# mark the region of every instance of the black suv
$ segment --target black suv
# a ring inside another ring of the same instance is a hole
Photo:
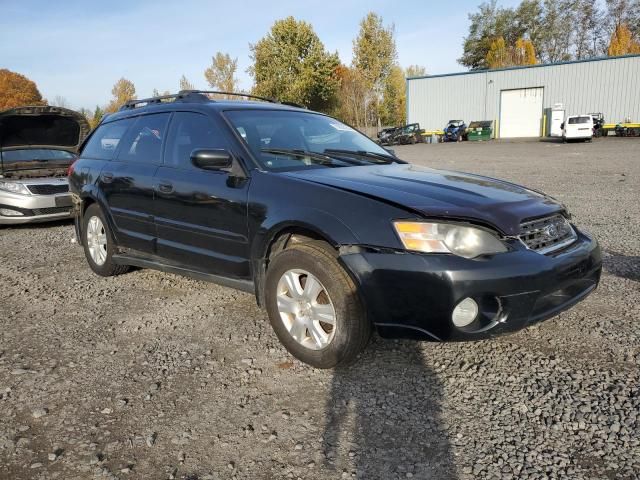
[[[352,361],[365,346],[374,328],[383,336],[438,340],[474,340],[513,331],[550,317],[580,301],[598,286],[601,268],[600,249],[594,239],[570,223],[566,207],[546,195],[510,183],[481,176],[414,166],[402,161],[354,129],[328,116],[277,102],[211,100],[207,92],[187,91],[172,96],[131,102],[104,120],[85,142],[78,159],[70,169],[70,185],[75,204],[77,233],[92,271],[104,276],[124,273],[131,265],[188,275],[254,293],[265,308],[278,338],[294,356],[316,367],[327,368]]]

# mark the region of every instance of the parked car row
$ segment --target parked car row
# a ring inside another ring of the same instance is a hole
[[[419,123],[414,123],[402,126],[386,128],[380,131],[377,135],[379,144],[384,146],[403,145],[408,144],[423,143],[424,141],[422,135],[423,131],[420,127]]]
[[[211,100],[211,92],[185,91],[169,97],[131,101],[106,119],[85,139],[68,171],[76,233],[90,269],[104,277],[123,274],[134,266],[181,274],[253,293],[266,312],[276,335],[293,356],[313,366],[325,369],[350,363],[362,352],[374,330],[384,337],[400,337],[439,341],[468,341],[512,332],[554,316],[587,297],[599,284],[602,262],[598,241],[572,223],[567,207],[545,194],[490,177],[411,166],[354,129],[327,115],[271,101]],[[13,127],[7,152],[28,146],[19,140],[41,138],[37,145],[67,149],[74,156],[83,131],[79,122],[51,130],[34,116],[24,133]],[[9,177],[2,180],[17,197],[27,199],[34,195],[28,182],[22,191],[23,179]],[[55,168],[42,185],[64,184]],[[60,120],[76,119],[59,111]]]

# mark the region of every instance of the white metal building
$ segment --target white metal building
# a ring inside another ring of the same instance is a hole
[[[603,113],[607,123],[618,123],[628,118],[634,122],[640,122],[640,54],[560,63],[407,78],[407,123],[418,123],[426,130],[442,129],[448,120],[461,119],[467,123],[478,120],[494,120],[495,135],[503,138],[516,137],[538,137],[548,134],[548,110],[556,104],[563,104],[567,115],[590,113]]]

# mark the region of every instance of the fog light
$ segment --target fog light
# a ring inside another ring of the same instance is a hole
[[[473,322],[476,318],[478,314],[479,310],[478,305],[473,299],[468,297],[461,301],[454,309],[452,315],[452,320],[455,326],[459,327],[463,327],[467,326]]]
[[[12,209],[4,208],[0,208],[0,215],[5,216],[23,216],[23,213],[20,212]]]

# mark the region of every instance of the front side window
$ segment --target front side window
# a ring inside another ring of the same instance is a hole
[[[118,160],[139,163],[160,163],[161,157],[162,143],[167,131],[167,126],[170,115],[169,113],[156,114],[146,115],[138,117],[123,139],[118,155]]]
[[[133,124],[134,119],[125,119],[100,125],[88,141],[82,152],[82,157],[106,160],[112,160],[120,141],[128,129]]]
[[[210,118],[202,114],[189,112],[179,112],[174,114],[168,134],[164,157],[164,164],[171,166],[183,168],[194,168],[191,162],[191,153],[197,149],[224,149],[228,148],[225,140]]]
[[[295,169],[352,166],[390,163],[398,160],[367,137],[336,119],[319,114],[295,111],[266,110],[226,110],[225,115],[256,158],[264,168],[271,170],[288,170]]]

